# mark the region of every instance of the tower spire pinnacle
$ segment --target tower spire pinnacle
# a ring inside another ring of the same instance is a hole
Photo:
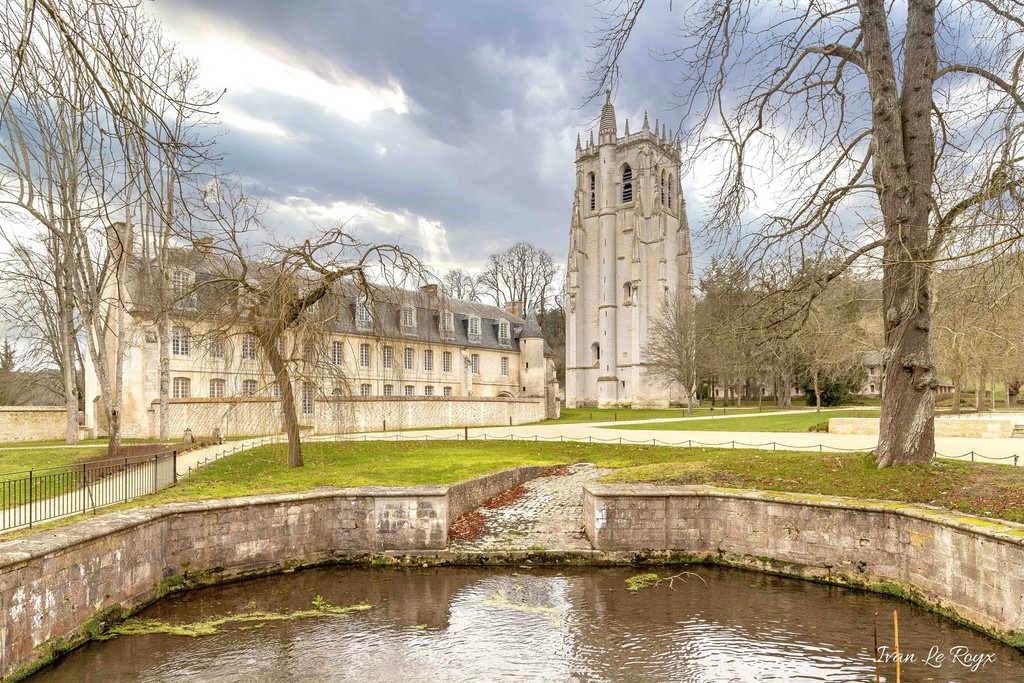
[[[642,130],[645,134],[649,134],[650,128],[648,118],[647,110],[644,110],[644,116],[643,121]]]
[[[600,144],[613,143],[616,141],[617,133],[617,127],[614,107],[611,101],[611,90],[606,90],[606,100],[602,108],[599,133],[599,140]]]
[[[578,152],[582,150],[580,134],[578,132],[577,134],[576,147],[576,151]]]

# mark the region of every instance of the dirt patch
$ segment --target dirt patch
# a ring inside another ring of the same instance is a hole
[[[489,509],[495,509],[503,507],[512,503],[524,496],[528,492],[526,488],[520,485],[509,489],[483,503],[482,507]]]
[[[472,511],[462,515],[453,522],[449,530],[449,542],[458,541],[473,541],[482,538],[485,530],[486,520],[482,513],[476,511]]]
[[[547,468],[544,472],[542,476],[546,477],[559,476],[566,476],[571,474],[571,471],[567,465],[561,465],[553,467]]]

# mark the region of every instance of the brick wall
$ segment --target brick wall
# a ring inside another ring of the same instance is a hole
[[[983,627],[1007,634],[1024,628],[1024,526],[976,518],[921,506],[806,495],[745,491],[725,491],[702,487],[661,487],[649,485],[589,485],[585,487],[584,512],[587,534],[596,549],[608,551],[672,550],[703,557],[711,555],[725,561],[804,577],[863,582],[890,581],[919,592],[929,602],[955,609],[961,617]]]
[[[17,407],[0,407],[0,442],[42,441],[47,440],[64,440],[66,435],[66,410],[62,407],[50,407],[21,406]]]

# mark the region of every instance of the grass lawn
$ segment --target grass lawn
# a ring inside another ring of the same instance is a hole
[[[731,406],[723,410],[723,406],[719,404],[712,410],[709,405],[695,408],[692,415],[688,415],[685,408],[664,409],[594,408],[561,408],[560,417],[555,420],[546,420],[540,424],[570,424],[596,422],[603,422],[710,416],[727,414],[733,415],[781,411],[787,410],[773,406],[764,406],[761,412],[756,406],[749,408],[743,407],[739,408]]]
[[[0,474],[19,472],[26,470],[60,466],[80,462],[94,458],[106,451],[105,443],[93,448],[58,448],[48,447],[12,450],[7,451],[0,449]]]
[[[792,432],[827,431],[827,423],[830,418],[855,417],[871,418],[879,416],[879,410],[823,410],[819,412],[779,412],[764,416],[743,417],[732,419],[714,419],[613,426],[604,427],[608,429],[635,430],[707,431],[728,432]]]
[[[663,484],[706,484],[727,487],[851,496],[933,504],[968,513],[1024,522],[1024,468],[941,460],[933,466],[912,466],[877,470],[870,454],[822,454],[807,452],[775,452],[750,449],[685,449],[665,447],[543,442],[404,442],[310,443],[304,445],[305,467],[288,469],[284,445],[266,446],[212,463],[173,488],[136,500],[135,505],[239,496],[261,493],[302,491],[315,488],[372,485],[388,486],[453,483],[515,466],[586,462],[616,469],[604,480],[610,482],[647,482]]]

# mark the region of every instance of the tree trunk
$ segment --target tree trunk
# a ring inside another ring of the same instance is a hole
[[[302,467],[304,463],[294,393],[286,363],[277,348],[276,341],[278,335],[263,333],[258,333],[257,336],[265,353],[279,387],[281,395],[282,414],[284,422],[284,428],[288,442],[288,467]]]
[[[74,325],[73,292],[69,291],[67,269],[70,266],[66,263],[58,266],[60,273],[57,287],[60,294],[58,301],[60,309],[59,340],[66,413],[66,432],[65,443],[74,445],[80,442],[78,415],[79,394],[77,390],[77,361],[73,346],[75,345]]]
[[[936,65],[934,1],[908,4],[902,84],[898,80],[885,3],[881,0],[861,0],[861,23],[865,72],[868,80],[872,112],[872,165],[886,238],[883,263],[884,376],[885,390],[881,406],[880,430],[876,458],[877,467],[930,462],[934,456],[934,391],[936,379],[930,329],[931,234],[930,229],[934,159],[934,133],[931,115],[933,103],[932,94]]]
[[[955,414],[960,414],[960,408],[962,389],[962,381],[957,377],[954,381],[954,387],[952,412]]]
[[[166,312],[160,312],[157,321],[157,329],[159,352],[159,439],[164,442],[168,442],[170,438],[169,429],[170,363],[170,327]]]
[[[821,412],[821,396],[818,378],[818,373],[816,369],[813,373],[813,389],[815,396],[816,412]]]
[[[986,381],[984,374],[979,375],[979,379],[975,397],[975,412],[981,412],[984,410],[985,391]]]

